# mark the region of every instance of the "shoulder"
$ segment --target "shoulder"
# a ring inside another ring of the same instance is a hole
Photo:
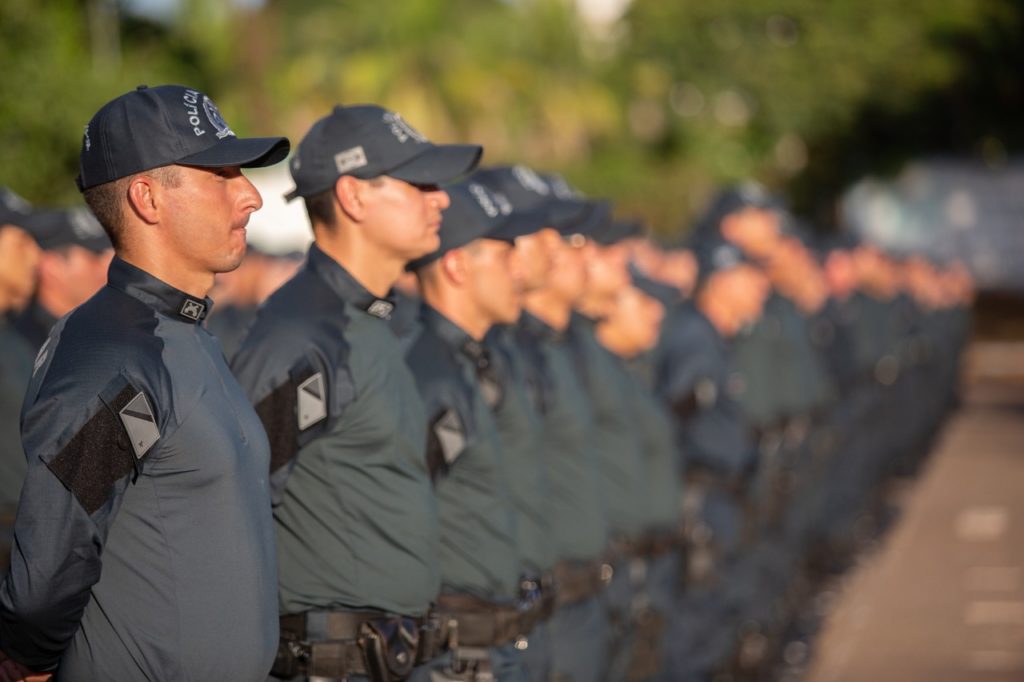
[[[109,426],[109,438],[119,439],[119,422],[125,409],[142,415],[150,423],[141,425],[146,434],[168,431],[177,422],[173,409],[176,403],[170,374],[164,360],[165,339],[158,333],[160,321],[156,313],[140,302],[115,290],[105,289],[57,322],[36,358],[22,413],[22,434],[26,453],[40,455],[63,448],[74,437],[104,431],[100,426]],[[140,442],[147,447],[153,443],[147,434]]]
[[[252,398],[259,399],[260,388],[256,384],[265,383],[269,386],[277,383],[298,364],[312,364],[318,369],[347,370],[351,350],[348,335],[351,319],[345,304],[315,277],[305,271],[301,271],[275,292],[260,308],[245,338],[231,360],[231,368]]]

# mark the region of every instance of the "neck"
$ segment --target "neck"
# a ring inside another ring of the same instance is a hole
[[[205,298],[214,285],[214,273],[207,271],[193,271],[182,267],[181,262],[174,262],[158,249],[146,250],[129,248],[125,248],[118,251],[117,255],[126,262],[142,270],[175,288],[199,299]]]
[[[492,325],[491,321],[486,319],[480,312],[467,303],[467,298],[462,291],[442,285],[423,286],[423,300],[429,305],[465,332],[475,341],[481,341]]]
[[[17,302],[15,296],[10,291],[0,288],[0,314],[5,314],[15,309]]]
[[[322,251],[344,267],[357,281],[375,296],[382,298],[387,296],[394,284],[402,276],[406,264],[405,260],[359,237],[355,227],[348,225],[340,225],[331,231],[320,228],[314,229],[317,245]]]
[[[74,304],[65,296],[60,295],[58,291],[46,286],[39,286],[36,296],[37,301],[40,306],[54,317],[61,318],[73,308]]]
[[[572,308],[571,304],[567,302],[548,289],[542,289],[526,294],[524,302],[524,308],[533,315],[557,331],[564,331],[568,326],[571,318]]]
[[[615,327],[605,323],[597,326],[596,335],[599,343],[614,354],[620,357],[627,359],[635,355],[634,350],[624,335],[619,332]]]
[[[596,320],[603,319],[607,314],[613,302],[610,297],[588,294],[575,306],[576,310],[588,317]]]
[[[730,338],[735,332],[735,326],[733,322],[733,317],[727,307],[718,302],[716,298],[710,297],[701,297],[697,302],[698,308],[708,319],[723,338]]]

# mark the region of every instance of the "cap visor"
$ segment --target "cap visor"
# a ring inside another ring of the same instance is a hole
[[[589,201],[577,199],[551,198],[542,205],[546,215],[546,225],[560,231],[564,228],[573,226],[581,222],[590,209]]]
[[[384,173],[386,175],[412,184],[431,185],[440,185],[448,183],[468,173],[477,167],[483,151],[480,145],[433,145],[425,151],[401,165]]]
[[[262,167],[272,165],[284,160],[290,149],[290,142],[285,137],[261,138],[245,138],[227,137],[204,151],[176,160],[176,164],[203,167],[228,167],[237,166],[247,168]]]
[[[606,231],[611,224],[612,219],[610,203],[603,201],[587,201],[585,209],[579,219],[573,222],[557,226],[558,231],[564,236],[579,234],[591,239],[597,240],[597,236]]]
[[[514,242],[516,238],[536,233],[546,226],[546,211],[535,209],[531,210],[514,211],[496,228],[484,236],[490,239]]]

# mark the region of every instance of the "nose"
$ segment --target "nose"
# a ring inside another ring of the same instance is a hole
[[[259,192],[250,180],[240,172],[236,179],[238,183],[240,198],[240,202],[243,210],[248,213],[257,211],[262,208],[263,202],[262,198]]]
[[[524,259],[525,257],[521,249],[515,245],[509,255],[509,271],[511,279],[517,288],[521,288],[525,281],[526,265]]]
[[[427,200],[436,204],[439,210],[444,210],[448,208],[450,204],[450,198],[446,191],[442,189],[436,189],[427,193]]]

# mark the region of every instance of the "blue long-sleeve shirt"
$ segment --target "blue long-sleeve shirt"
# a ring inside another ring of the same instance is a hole
[[[218,345],[200,323],[211,302],[193,298],[120,259],[112,261],[107,287],[56,324],[38,357],[22,413],[22,436],[29,467],[18,508],[10,573],[0,589],[0,650],[31,669],[55,671],[55,680],[264,680],[273,661],[278,637],[273,546],[268,477],[269,446],[259,420],[226,365]]]

